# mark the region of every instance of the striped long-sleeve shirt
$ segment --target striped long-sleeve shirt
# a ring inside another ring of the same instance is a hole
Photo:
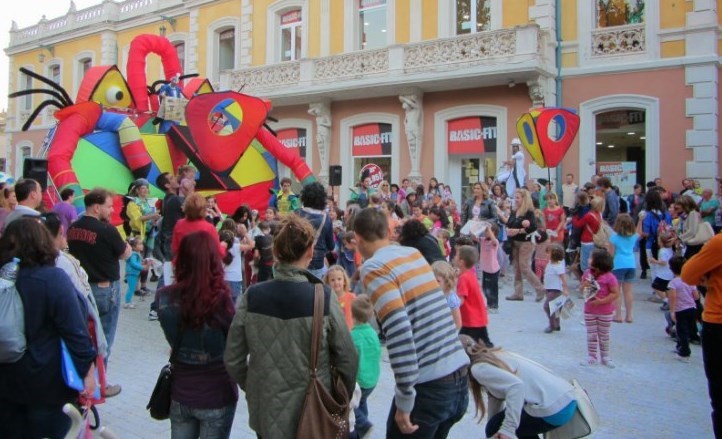
[[[445,298],[428,263],[417,249],[400,246],[387,246],[378,250],[361,266],[361,277],[365,290],[370,296],[386,336],[390,362],[396,380],[395,402],[398,409],[408,413],[412,411],[416,393],[414,387],[417,383],[423,383],[443,377],[469,364],[469,360],[458,339],[456,328]]]

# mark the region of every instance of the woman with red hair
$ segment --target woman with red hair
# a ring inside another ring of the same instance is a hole
[[[238,396],[237,387],[226,371],[223,361],[227,333],[235,313],[230,291],[224,280],[224,269],[221,255],[218,251],[218,237],[204,231],[197,231],[186,235],[181,241],[175,259],[175,283],[158,291],[156,299],[159,320],[166,338],[173,350],[172,364],[173,370],[170,417],[171,423],[171,438],[198,438],[200,433],[203,437],[229,438]]]
[[[226,251],[225,243],[223,243],[219,240],[218,233],[214,225],[205,220],[207,209],[207,201],[205,197],[197,193],[193,193],[186,198],[183,204],[183,212],[185,217],[177,222],[173,230],[171,246],[171,253],[177,256],[182,239],[188,234],[199,231],[204,231],[214,237],[221,255],[225,255]]]

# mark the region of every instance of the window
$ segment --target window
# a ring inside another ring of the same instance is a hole
[[[92,66],[92,59],[90,58],[84,58],[79,61],[80,69],[81,72],[83,77]]]
[[[219,71],[230,70],[235,69],[235,28],[224,30],[218,33],[219,43],[219,56],[218,63]]]
[[[59,64],[51,65],[48,69],[48,77],[54,82],[60,85],[61,85],[61,69]]]
[[[359,37],[360,45],[360,49],[375,49],[387,46],[387,23],[386,0],[359,0],[359,24],[360,33]]]
[[[601,28],[631,24],[644,23],[644,14],[645,4],[644,0],[597,0],[597,27]]]
[[[32,95],[25,95],[22,100],[22,110],[28,111],[32,110]],[[22,89],[27,90],[32,89],[32,77],[28,75],[22,74]]]
[[[296,9],[285,13],[280,17],[281,41],[281,61],[289,61],[301,59],[302,39],[302,14],[300,9]]]
[[[17,179],[22,175],[23,171],[23,165],[26,157],[31,157],[32,153],[32,144],[28,144],[26,141],[16,147],[15,166],[15,175]]]
[[[459,35],[491,30],[490,0],[456,0],[456,34]]]
[[[173,44],[174,47],[178,58],[181,70],[185,72],[185,43],[183,42],[178,42]]]

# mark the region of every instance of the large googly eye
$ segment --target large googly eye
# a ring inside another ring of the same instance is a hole
[[[124,96],[123,91],[119,88],[121,87],[113,86],[106,91],[106,99],[107,103],[112,105],[121,102]]]

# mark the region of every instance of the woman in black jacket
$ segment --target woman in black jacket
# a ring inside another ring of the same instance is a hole
[[[465,201],[461,213],[461,220],[462,228],[469,220],[478,220],[492,222],[497,222],[498,218],[496,206],[493,200],[489,199],[488,187],[480,182],[473,184],[473,196]]]
[[[513,242],[512,256],[515,273],[514,288],[514,294],[505,298],[508,300],[523,301],[523,276],[532,286],[536,292],[536,302],[540,301],[545,298],[546,292],[541,282],[532,269],[531,264],[535,246],[530,237],[537,229],[536,219],[534,213],[533,201],[528,190],[522,188],[517,190],[514,195],[514,208],[506,223],[508,236]]]
[[[96,356],[87,327],[87,311],[84,307],[84,301],[63,270],[54,266],[58,254],[50,233],[36,218],[22,218],[9,224],[0,240],[0,267],[4,267],[16,257],[20,260],[15,284],[23,304],[26,342],[26,350],[23,356],[15,362],[0,364],[0,438],[63,438],[70,428],[71,420],[61,411],[64,404],[74,402],[78,399],[78,391],[69,388],[61,377],[61,339],[65,342],[74,366],[80,377],[84,377],[84,394],[92,395],[95,389],[94,362]]]
[[[401,245],[415,248],[422,254],[430,265],[437,261],[441,261],[445,260],[438,241],[429,231],[423,223],[415,219],[409,219],[402,227],[399,242]]]

